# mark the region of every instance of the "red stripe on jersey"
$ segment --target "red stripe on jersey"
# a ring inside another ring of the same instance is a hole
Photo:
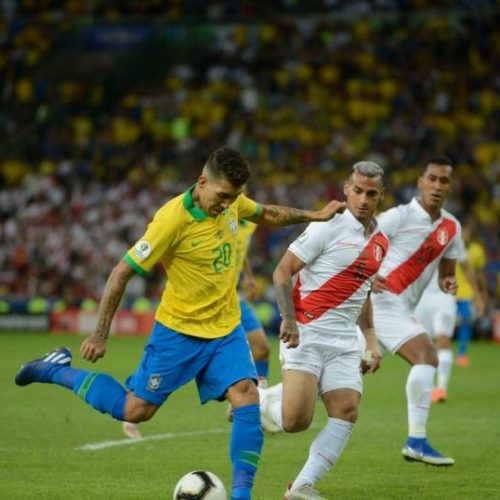
[[[297,321],[301,323],[307,323],[320,317],[328,310],[336,307],[344,302],[356,292],[367,279],[376,274],[387,251],[389,242],[386,236],[378,231],[370,240],[354,262],[345,269],[332,277],[317,289],[302,298],[300,296],[300,278],[293,289],[293,299],[295,307]]]
[[[429,264],[437,258],[438,258],[454,237],[457,231],[456,225],[454,221],[450,219],[443,219],[442,221],[428,237],[424,241],[414,254],[392,271],[391,271],[387,277],[388,290],[394,293],[399,294],[403,292],[406,288],[418,279]]]

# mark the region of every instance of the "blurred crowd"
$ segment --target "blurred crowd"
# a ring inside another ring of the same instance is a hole
[[[494,61],[500,60],[500,10],[498,2],[450,2],[463,10],[428,11],[431,2],[384,0],[373,2],[318,1],[317,12],[348,12],[350,16],[279,16],[263,21],[254,16],[259,2],[212,2],[219,10],[204,11],[205,2],[189,1],[170,2],[179,17],[189,11],[213,20],[238,15],[247,21],[210,25],[192,60],[158,60],[162,78],[126,88],[121,94],[108,100],[104,76],[78,68],[78,59],[57,77],[44,71],[64,45],[71,26],[71,14],[109,17],[122,21],[130,13],[146,16],[157,14],[161,1],[123,2],[111,13],[108,2],[44,2],[47,22],[42,22],[39,2],[21,1],[0,27],[1,39],[0,66],[0,131],[6,142],[0,150],[0,296],[15,299],[41,295],[74,306],[86,298],[98,300],[110,269],[142,233],[150,217],[164,201],[191,185],[210,152],[226,143],[243,151],[253,167],[249,193],[259,201],[313,208],[332,198],[342,198],[342,185],[353,163],[366,158],[377,162],[387,171],[385,208],[408,201],[415,193],[419,169],[426,157],[444,153],[454,161],[456,186],[447,208],[460,218],[474,217],[477,234],[487,250],[491,293],[498,298],[500,187],[500,71]],[[275,263],[300,228],[278,230],[258,229],[251,254],[257,273],[263,277],[263,293],[271,294],[268,278]],[[143,295],[157,301],[163,284],[157,274],[150,280],[137,279],[128,291],[128,301]],[[305,2],[281,1],[279,7],[283,13],[301,12]],[[370,6],[381,15],[361,16]],[[167,25],[165,35],[167,39],[177,28]],[[196,32],[196,23],[186,29]]]

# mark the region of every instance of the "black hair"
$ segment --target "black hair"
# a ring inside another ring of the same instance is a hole
[[[434,164],[444,166],[449,166],[453,168],[453,164],[450,158],[449,158],[445,156],[432,156],[434,157],[429,157],[424,163],[424,171],[427,171],[427,169],[430,164]]]
[[[246,183],[250,175],[248,162],[241,153],[230,147],[223,147],[213,152],[208,159],[206,165],[207,168],[211,174],[218,178],[223,178],[231,183],[235,187],[240,187]]]

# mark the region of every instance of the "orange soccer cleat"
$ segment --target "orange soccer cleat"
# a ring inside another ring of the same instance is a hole
[[[446,389],[438,388],[434,389],[431,393],[431,403],[433,404],[437,403],[444,402],[446,401],[448,397]]]
[[[456,364],[457,366],[462,368],[466,368],[470,366],[470,362],[469,357],[465,354],[464,354],[456,357]]]

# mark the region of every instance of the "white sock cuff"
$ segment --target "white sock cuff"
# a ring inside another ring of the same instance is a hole
[[[418,378],[424,378],[431,377],[431,380],[434,376],[437,368],[431,365],[423,364],[418,364],[413,366],[412,365],[409,376],[415,377]]]

